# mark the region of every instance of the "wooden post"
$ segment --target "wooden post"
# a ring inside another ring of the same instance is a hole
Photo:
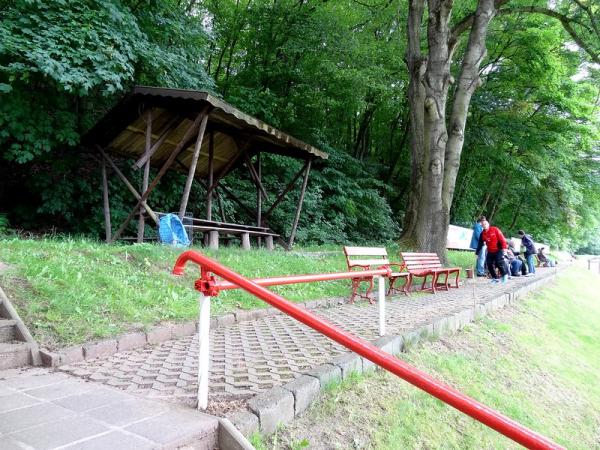
[[[227,222],[225,214],[225,211],[224,204],[222,196],[218,194],[218,191],[215,191],[218,200],[221,219],[223,222]]]
[[[260,227],[262,226],[262,195],[259,186],[262,186],[261,181],[262,172],[261,161],[261,155],[262,154],[258,153],[256,163],[257,166],[255,170],[257,178],[258,183],[257,188],[257,226]],[[257,245],[259,249],[262,243],[260,235],[257,238]]]
[[[247,233],[242,233],[241,237],[242,243],[242,248],[245,250],[250,250],[251,248],[250,241],[250,237],[249,233],[245,232]]]
[[[102,155],[105,161],[108,162],[111,167],[138,201],[142,198],[137,191],[115,164],[102,149],[102,148],[98,146],[98,149]],[[146,201],[141,203],[155,223],[158,225],[158,217],[154,212],[148,205]]]
[[[173,118],[168,124],[164,131],[155,143],[150,149],[149,151],[145,152],[139,160],[134,163],[133,167],[139,169],[149,160],[162,144],[166,139],[169,133],[177,128],[181,123],[176,124],[178,118]]]
[[[106,163],[103,158],[101,169],[102,174],[103,192],[103,205],[105,224],[105,239],[108,244],[111,239],[111,221],[109,201],[108,184],[107,178]]]
[[[210,186],[213,184],[214,178],[214,168],[213,164],[214,162],[214,132],[211,130],[209,137],[209,144],[208,167],[208,172],[207,185]],[[206,201],[206,220],[212,220],[212,198],[213,192],[207,190]]]
[[[185,145],[187,144],[193,132],[199,125],[204,113],[200,112],[197,116],[194,121],[187,129],[183,137],[161,168],[156,176],[150,184],[148,188],[141,196],[137,203],[116,232],[110,241],[113,242],[119,238],[130,222],[143,202],[145,202],[150,194],[154,189]]]
[[[296,182],[304,172],[308,163],[307,161],[302,168],[298,172],[291,181],[286,187],[278,196],[272,205],[264,215],[263,220],[267,221],[278,204],[283,200],[285,196],[294,186]]]
[[[260,178],[255,169],[253,165],[247,152],[244,152],[245,162],[250,174],[253,181],[262,194],[265,199],[267,198],[267,194],[265,189],[260,180]]]
[[[219,247],[219,232],[215,230],[209,232],[209,248],[212,249],[217,250]]]
[[[266,236],[265,237],[265,246],[268,251],[272,251],[274,248],[273,240],[273,236],[272,235],[268,235]]]
[[[312,158],[309,158],[307,162],[302,186],[300,195],[297,206],[296,213],[289,239],[288,246],[288,250],[291,250],[293,244],[300,215],[304,198],[308,180],[309,173],[311,168]]]
[[[149,153],[152,143],[152,118],[151,109],[148,109],[146,117],[146,131],[145,152],[145,156]],[[142,244],[145,230],[145,221],[144,214],[147,210],[143,206],[140,210],[138,225],[138,229],[137,242]],[[150,158],[148,157],[144,167],[143,179],[142,184],[142,193],[146,190],[148,186],[149,173],[150,169]]]
[[[199,128],[195,146],[191,161],[190,162],[188,175],[182,197],[179,213],[179,219],[182,221],[186,211],[190,193],[192,182],[193,181],[204,135],[205,132],[209,114],[209,108],[207,107],[203,111],[204,115]]]

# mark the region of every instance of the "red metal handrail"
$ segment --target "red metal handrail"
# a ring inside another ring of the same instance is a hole
[[[255,282],[240,275],[217,262],[195,251],[186,251],[180,255],[172,272],[177,275],[183,274],[185,265],[189,260],[197,263],[201,269],[201,277],[196,283],[196,288],[206,296],[218,295],[219,283],[211,273],[218,275],[233,285],[245,290],[292,317],[367,359],[393,373],[412,384],[520,444],[532,449],[560,449],[564,448],[545,437],[525,427],[511,419],[445,384],[436,380],[427,374],[392,356],[365,340],[356,337],[306,310],[302,309],[278,295],[266,289]],[[311,275],[313,281],[320,275]],[[329,280],[333,279],[331,274],[327,274]]]

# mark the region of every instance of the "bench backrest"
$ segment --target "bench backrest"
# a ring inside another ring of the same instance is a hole
[[[357,267],[373,269],[389,264],[389,261],[386,248],[382,247],[352,247],[346,246],[343,248],[349,270],[356,266]]]
[[[435,253],[421,253],[401,252],[401,256],[406,268],[409,272],[419,270],[435,269],[444,268],[437,254]]]

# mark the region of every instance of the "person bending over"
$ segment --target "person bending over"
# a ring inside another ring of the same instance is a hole
[[[530,235],[526,234],[523,230],[519,230],[518,235],[520,236],[522,245],[525,249],[525,257],[527,261],[528,267],[528,272],[527,276],[531,276],[535,275],[535,268],[534,257],[537,253],[534,242]]]
[[[491,283],[506,283],[508,278],[508,270],[505,258],[506,251],[508,247],[506,240],[501,231],[497,227],[491,226],[487,220],[483,220],[482,223],[483,230],[481,234],[476,253],[478,256],[482,250],[483,245],[486,244],[487,248],[487,253],[486,262],[492,278]],[[501,278],[498,279],[496,268],[500,271]]]

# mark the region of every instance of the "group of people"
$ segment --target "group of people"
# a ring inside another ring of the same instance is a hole
[[[474,226],[470,247],[475,250],[477,256],[476,267],[477,276],[485,276],[487,269],[492,279],[491,283],[506,283],[510,276],[535,276],[535,256],[537,255],[539,262],[551,267],[554,263],[543,253],[544,247],[537,252],[532,238],[522,230],[517,231],[521,241],[521,249],[517,249],[513,240],[507,241],[499,228],[490,225],[485,216],[480,216]]]

